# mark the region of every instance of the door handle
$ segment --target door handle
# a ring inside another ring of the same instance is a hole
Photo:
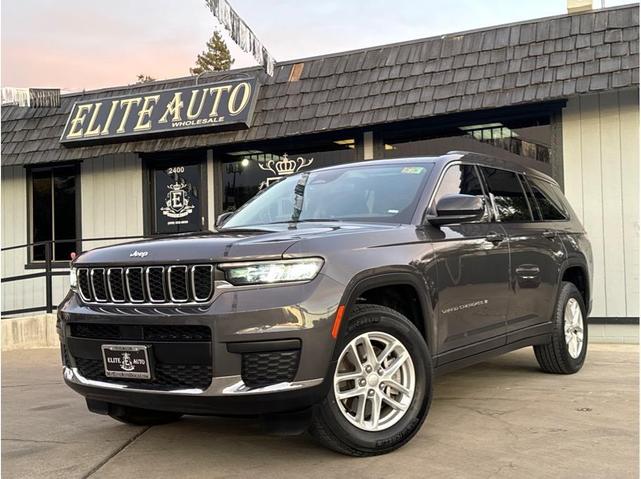
[[[486,235],[485,240],[494,243],[499,243],[504,240],[504,235],[500,233],[495,232],[491,232]]]
[[[542,236],[549,239],[553,239],[556,238],[557,234],[555,231],[547,230],[545,231],[543,231]]]
[[[521,265],[515,269],[515,271],[519,276],[526,277],[533,277],[539,274],[540,272],[540,268],[536,265]]]

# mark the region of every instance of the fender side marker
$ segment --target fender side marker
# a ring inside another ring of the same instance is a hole
[[[336,339],[338,335],[340,328],[341,323],[344,313],[345,309],[345,305],[340,305],[337,310],[336,315],[331,332],[332,339]]]

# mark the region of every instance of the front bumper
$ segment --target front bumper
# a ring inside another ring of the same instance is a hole
[[[233,288],[219,292],[207,306],[132,306],[83,304],[76,295],[70,294],[60,307],[58,317],[64,367],[63,376],[66,383],[89,400],[146,408],[200,414],[244,415],[291,411],[304,408],[322,400],[327,392],[327,375],[331,368],[335,343],[330,334],[335,312],[343,292],[342,285],[320,274],[313,282],[302,284],[256,288]],[[157,366],[190,367],[196,364],[207,367],[211,381],[191,386],[186,378],[174,384],[167,378],[157,385],[104,377],[97,368],[100,363],[97,355],[101,344],[142,344],[150,346]],[[78,337],[79,327],[84,325],[108,327],[127,332],[171,326],[185,326],[208,327],[212,333],[210,339],[192,342],[147,339],[144,334],[124,338]],[[260,363],[260,374],[251,374],[249,367],[256,358],[277,354],[280,344],[286,344],[291,351],[298,343],[296,367],[290,375],[270,369],[270,363]],[[86,363],[93,364],[92,374],[87,373]],[[272,372],[275,379],[270,381]]]
[[[327,382],[321,378],[312,380],[289,383],[279,383],[266,387],[250,389],[245,386],[240,377],[214,378],[210,387],[204,391],[196,390],[181,390],[169,391],[147,390],[84,379],[76,369],[64,366],[63,376],[67,385],[90,401],[94,401],[149,409],[180,412],[186,414],[207,415],[245,416],[296,411],[309,407],[321,401],[327,393]]]

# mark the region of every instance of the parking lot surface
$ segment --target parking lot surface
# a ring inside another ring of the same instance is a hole
[[[253,420],[189,416],[177,423],[149,428],[128,426],[87,412],[83,399],[62,384],[59,351],[51,349],[10,352],[2,354],[2,472],[4,478],[117,478],[140,477],[167,478],[299,478],[360,477],[501,478],[528,477],[571,478],[639,478],[638,431],[638,345],[592,344],[583,371],[570,377],[539,373],[531,347],[436,379],[432,410],[421,430],[408,445],[389,455],[363,459],[344,457],[319,447],[308,436],[280,437],[265,435]]]

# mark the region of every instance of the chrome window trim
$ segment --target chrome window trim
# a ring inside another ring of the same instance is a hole
[[[120,267],[113,268],[107,268],[107,287],[109,295],[109,299],[114,303],[125,303],[126,301],[127,294],[125,290],[124,272],[124,268]],[[111,272],[115,270],[120,270],[121,274],[121,284],[123,292],[123,300],[116,300],[112,290],[111,283]]]
[[[95,302],[101,303],[105,303],[109,302],[109,297],[107,292],[106,283],[105,286],[105,299],[99,299],[96,293],[95,289],[94,280],[94,276],[97,271],[102,271],[103,282],[106,282],[105,268],[100,267],[96,268],[92,268],[90,272],[90,283],[91,289]]]
[[[126,283],[127,295],[131,303],[140,304],[145,303],[145,297],[141,300],[134,300],[131,295],[131,291],[129,277],[130,272],[134,270],[140,270],[141,274],[141,281],[144,281],[144,267],[127,267],[125,275],[126,279]],[[143,297],[145,288],[143,283],[142,288]]]
[[[188,292],[189,284],[189,270],[188,266],[182,265],[174,265],[167,268],[167,276],[169,296],[172,302],[181,304],[189,302],[189,290]],[[186,294],[187,298],[183,300],[179,300],[174,297],[172,289],[172,283],[171,278],[172,270],[178,268],[184,269],[185,280]]]
[[[212,297],[214,289],[214,266],[210,264],[196,264],[191,267],[190,275],[191,279],[192,295],[194,300],[199,303],[206,302]],[[197,296],[196,290],[195,275],[195,269],[203,267],[209,268],[210,282],[210,289],[208,294],[205,298],[201,298]]]
[[[167,303],[166,286],[165,288],[166,279],[165,266],[150,266],[145,269],[145,277],[147,293],[147,296],[149,300],[149,303],[158,304]],[[151,269],[160,269],[161,271],[163,294],[164,299],[158,300],[153,299],[151,292],[149,277],[149,273]]]

